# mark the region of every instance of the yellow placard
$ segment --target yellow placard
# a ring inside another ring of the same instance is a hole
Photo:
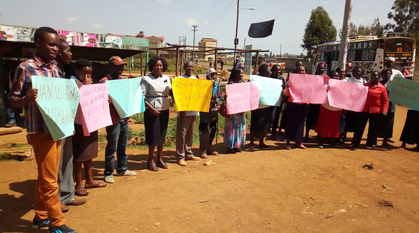
[[[175,99],[175,103],[176,111],[192,111],[209,112],[210,103],[211,99],[213,84],[212,80],[202,80],[178,77],[173,80],[172,86],[173,94]]]

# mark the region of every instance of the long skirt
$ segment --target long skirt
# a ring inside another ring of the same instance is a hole
[[[388,114],[384,117],[381,118],[379,131],[378,133],[378,137],[380,138],[389,139],[387,138],[392,138],[393,133],[394,121],[395,113],[393,112],[388,112]]]
[[[319,136],[325,138],[337,138],[339,137],[340,129],[340,121],[342,113],[342,110],[334,111],[329,110],[322,106],[320,106],[319,118],[315,129]]]
[[[408,144],[418,144],[419,142],[419,111],[412,110],[408,110],[406,119],[405,123],[400,139],[400,141],[404,142]]]
[[[301,142],[303,138],[304,126],[305,121],[309,106],[310,105],[304,104],[298,104],[289,102],[288,104],[287,102],[287,111],[286,113],[287,121],[285,133],[285,138],[290,141]]]
[[[230,115],[225,119],[224,136],[224,144],[229,148],[239,148],[244,145],[245,145],[246,141],[246,118],[245,113],[240,113],[236,114]]]
[[[152,145],[156,146],[160,145],[164,145],[166,136],[169,118],[169,110],[161,111],[159,115],[159,116],[156,117],[152,115],[151,111],[147,109],[144,114],[144,119],[146,138],[146,144],[148,145]]]
[[[251,122],[250,131],[253,133],[261,133],[268,134],[269,132],[270,126],[273,120],[273,116],[275,108],[276,107],[272,106],[270,107],[253,110],[251,113]]]
[[[83,129],[81,125],[75,124],[75,134],[73,137],[73,161],[82,162],[94,159],[98,156],[98,131],[93,131],[95,132],[90,133],[90,136],[84,136],[83,131]]]

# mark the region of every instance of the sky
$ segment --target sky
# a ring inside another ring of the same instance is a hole
[[[102,0],[73,0],[69,1],[57,0],[38,0],[34,1],[24,0],[0,0],[0,24],[35,27],[48,26],[62,30],[98,33],[109,33],[125,35],[135,35],[142,30],[146,36],[157,36],[165,38],[165,43],[179,44],[179,37],[185,36],[187,45],[193,45],[193,38],[192,25],[197,25],[195,44],[203,38],[213,38],[218,39],[218,47],[234,48],[237,0]],[[282,53],[299,54],[303,52],[301,45],[305,28],[312,11],[318,6],[322,6],[328,13],[338,31],[337,39],[339,39],[339,32],[342,27],[345,0],[240,0],[239,28],[238,37],[240,41],[237,48],[243,48],[245,40],[246,45],[252,44],[254,49],[270,50],[275,54],[280,54],[280,46],[282,43]],[[375,17],[379,17],[381,24],[388,23],[387,14],[391,10],[394,0],[353,0],[353,7],[351,21],[357,25],[370,25]],[[265,38],[249,38],[247,34],[251,23],[271,20],[276,19],[272,35]],[[252,6],[256,10],[249,10]]]

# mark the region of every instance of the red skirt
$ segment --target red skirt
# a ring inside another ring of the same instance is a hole
[[[333,111],[327,109],[322,106],[320,106],[319,116],[315,131],[318,133],[320,137],[327,138],[339,138],[340,128],[340,120],[342,112],[342,110],[334,111]]]

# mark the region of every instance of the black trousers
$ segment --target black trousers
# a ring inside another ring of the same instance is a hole
[[[369,124],[367,140],[366,146],[372,146],[377,144],[377,139],[380,125],[380,121],[383,115],[379,114],[375,114],[367,113],[362,112],[362,113],[357,114],[356,124],[356,128],[354,134],[353,141],[352,139],[352,144],[356,146],[359,146],[362,139],[362,136],[368,120],[369,120]]]

